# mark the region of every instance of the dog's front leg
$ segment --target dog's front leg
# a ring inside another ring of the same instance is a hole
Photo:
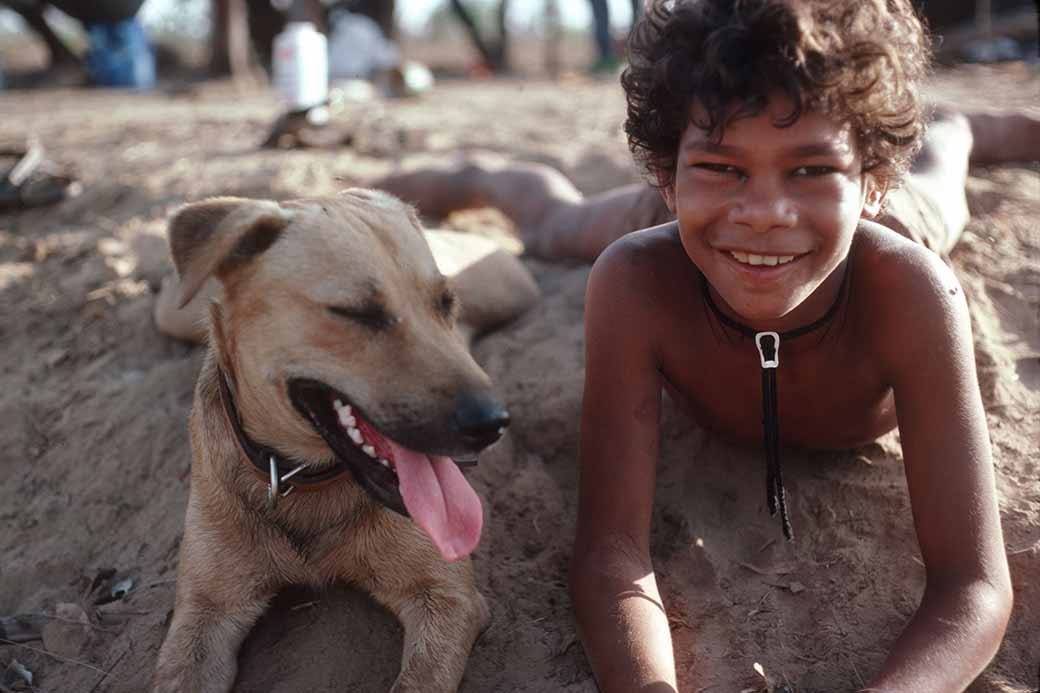
[[[189,521],[182,546],[173,619],[159,655],[153,686],[154,693],[223,693],[231,689],[237,673],[237,654],[242,642],[266,608],[275,589],[257,576],[263,574],[260,567],[232,547],[212,541],[217,532],[203,530]]]
[[[232,609],[218,606],[203,599],[188,598],[179,600],[169,632],[160,652],[153,688],[154,693],[224,693],[230,690],[237,674],[237,654],[242,642],[266,607],[267,601],[255,601],[248,604],[238,604]]]
[[[397,613],[405,632],[400,674],[391,689],[391,693],[451,693],[456,691],[461,681],[472,646],[489,619],[489,611],[482,596],[474,589],[467,594],[459,592],[454,585],[446,588],[430,587],[403,603]]]
[[[489,610],[483,597],[476,588],[471,562],[467,559],[450,564],[443,562],[431,546],[416,546],[417,542],[409,547],[386,552],[395,558],[395,564],[361,585],[396,615],[404,628],[404,643],[401,670],[390,693],[452,693],[458,689],[473,644],[489,621]]]

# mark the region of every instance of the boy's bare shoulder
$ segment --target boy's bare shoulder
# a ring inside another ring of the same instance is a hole
[[[700,296],[700,272],[687,256],[680,241],[677,223],[672,222],[627,234],[613,243],[597,258],[589,278],[586,296],[586,322],[604,320],[615,329],[621,328],[648,344],[655,343],[658,336],[667,333],[678,319],[701,314],[690,310],[690,302]]]
[[[963,293],[955,274],[937,254],[885,227],[871,222],[861,222],[854,258],[854,289],[859,305],[857,311],[868,323],[866,333],[873,335],[876,350],[891,361],[904,361],[919,349],[924,353],[935,346],[934,341],[946,337],[956,321],[966,318]]]
[[[859,241],[855,260],[858,283],[865,289],[872,289],[870,294],[880,307],[890,305],[905,308],[907,303],[915,299],[927,305],[929,301],[956,289],[955,294],[959,292],[959,285],[954,274],[938,254],[884,226],[864,220],[859,227]]]
[[[613,284],[620,288],[650,291],[668,286],[683,277],[699,277],[699,272],[687,257],[680,241],[677,222],[670,222],[627,234],[611,244],[595,262],[593,273],[610,276]]]

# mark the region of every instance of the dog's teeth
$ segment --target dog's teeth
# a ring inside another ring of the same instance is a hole
[[[360,432],[357,428],[351,427],[347,429],[348,435],[355,444],[359,445],[363,445],[363,438]]]
[[[388,460],[384,458],[380,458],[379,461],[380,465],[384,467],[389,468],[390,464]]]
[[[362,446],[362,451],[370,457],[375,458],[376,454],[374,447],[371,445],[367,444]]]

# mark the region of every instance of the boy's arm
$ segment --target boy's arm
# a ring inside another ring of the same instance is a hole
[[[869,690],[900,691],[922,693],[964,690],[990,662],[1003,638],[1011,608],[1012,592],[1003,542],[986,421],[976,377],[970,319],[963,292],[952,272],[934,254],[917,248],[886,269],[888,288],[883,313],[889,316],[880,335],[879,353],[893,385],[908,488],[917,535],[928,578],[921,604],[897,642]]]
[[[570,577],[570,588],[581,639],[599,686],[604,693],[622,692],[669,693],[677,690],[670,633],[663,603],[659,595],[649,553],[649,540],[658,446],[658,426],[661,385],[653,348],[650,311],[643,302],[641,282],[627,250],[614,245],[597,261],[588,282],[585,321],[586,343],[586,377],[582,411],[578,524]]]

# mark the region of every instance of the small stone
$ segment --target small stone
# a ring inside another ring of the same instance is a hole
[[[116,600],[125,598],[134,588],[134,582],[132,578],[126,578],[116,583],[111,590],[111,597]]]
[[[66,360],[69,354],[68,349],[60,348],[54,348],[43,351],[43,357],[46,364],[49,368],[54,368]]]
[[[789,590],[794,594],[798,594],[806,590],[806,586],[801,583],[796,581],[792,581],[788,586]]]

